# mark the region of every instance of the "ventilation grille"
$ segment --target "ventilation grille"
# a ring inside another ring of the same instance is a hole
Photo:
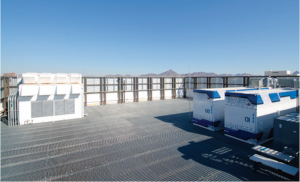
[[[71,114],[75,114],[75,100],[73,99],[69,99],[67,100],[63,100],[45,101],[32,101],[31,104],[31,117],[33,118],[51,116],[60,115]]]

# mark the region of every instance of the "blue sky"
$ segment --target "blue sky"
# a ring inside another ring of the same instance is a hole
[[[135,76],[148,73],[160,73],[171,69],[181,74],[189,72],[189,64],[192,72],[214,72],[218,74],[228,74],[247,73],[263,75],[265,70],[282,70],[299,71],[299,0],[1,0],[1,72],[14,72],[18,73],[31,72],[43,72],[54,73],[77,72],[82,73],[84,67],[85,75],[103,76],[109,74],[129,74]]]

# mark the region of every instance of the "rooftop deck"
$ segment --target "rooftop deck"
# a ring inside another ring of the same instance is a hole
[[[169,100],[84,107],[88,116],[81,119],[43,123],[30,125],[9,127],[1,121],[1,180],[5,181],[14,180],[29,181],[36,180],[83,181],[92,180],[96,181],[115,180],[180,180],[219,181],[235,180],[265,181],[288,180],[288,176],[263,166],[257,172],[253,173],[253,162],[248,158],[255,153],[251,148],[252,146],[225,136],[220,132],[212,132],[189,124],[189,102],[185,99]]]

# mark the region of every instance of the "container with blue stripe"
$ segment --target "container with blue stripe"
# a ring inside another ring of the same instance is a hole
[[[274,119],[275,117],[296,111],[298,96],[298,90],[292,89],[271,89],[267,90],[254,90],[235,92],[225,92],[225,116],[224,125],[225,135],[249,143],[257,145],[265,142],[273,138],[273,133]]]
[[[219,88],[209,89],[193,90],[193,124],[204,128],[213,131],[221,130],[224,129],[224,120],[225,98],[225,92],[239,91],[252,90],[257,90],[257,88],[235,87],[231,87],[233,88]]]

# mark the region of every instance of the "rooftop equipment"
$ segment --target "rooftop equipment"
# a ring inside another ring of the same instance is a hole
[[[292,112],[296,111],[297,102],[298,94],[298,90],[288,89],[272,89],[268,90],[258,90],[235,92],[225,92],[225,119],[224,123],[225,129],[225,135],[245,142],[257,145],[265,142],[273,138],[273,122],[275,117]]]
[[[79,118],[83,117],[83,85],[81,81],[81,74],[56,74],[44,73],[40,74],[36,73],[36,74],[21,74],[22,82],[19,86],[19,91],[17,97],[18,103],[17,101],[18,111],[17,124],[22,125],[32,123],[38,123],[42,122],[63,120],[70,119]],[[17,99],[13,98],[10,100],[14,101]],[[67,78],[71,76],[71,81]]]
[[[220,88],[208,89],[194,90],[193,93],[193,124],[204,128],[213,131],[221,130],[224,129],[224,120],[225,98],[225,92],[234,91],[257,90],[258,88],[235,87],[231,87],[233,88]],[[264,88],[262,89],[266,89],[268,88]]]

